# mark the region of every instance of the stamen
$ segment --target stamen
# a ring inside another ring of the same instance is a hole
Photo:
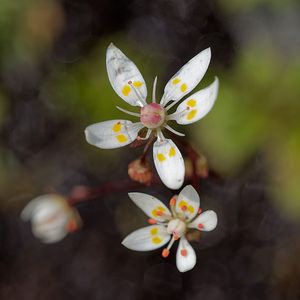
[[[168,125],[166,125],[168,124],[164,125],[164,127],[173,133],[179,136],[184,136],[186,135],[175,130]]]
[[[180,238],[178,236],[174,235],[174,240],[178,240]]]
[[[177,101],[173,101],[170,105],[165,108],[166,112],[167,111],[176,104],[179,102]],[[168,100],[168,102],[169,102],[169,101]]]
[[[131,112],[117,106],[116,107],[116,108],[123,112],[133,116],[139,117],[139,119],[141,115],[137,113]]]
[[[145,106],[147,104],[140,93],[138,89],[136,89],[132,83],[132,81],[128,81],[128,83],[131,87],[134,92],[139,100],[139,103],[141,107]]]
[[[169,251],[175,241],[175,239],[173,235],[172,238],[168,245],[166,249]]]
[[[157,135],[158,141],[159,139],[162,143],[164,141],[164,137],[161,131],[161,130],[158,129],[157,131]]]
[[[187,254],[187,252],[184,248],[182,251],[181,249],[181,254],[182,256],[186,256]]]
[[[141,139],[140,135],[139,137],[138,135],[136,139],[139,141]]]
[[[199,223],[198,226],[199,229],[202,229],[204,227],[203,224]]]
[[[187,206],[183,205],[181,208],[182,211],[186,211],[187,210]]]
[[[151,218],[149,218],[148,222],[153,225],[157,223],[157,221]]]
[[[171,199],[169,204],[171,205],[169,206],[175,206],[176,202],[177,201],[173,198]]]
[[[152,98],[152,102],[155,103],[156,101],[155,100],[156,96],[155,98],[156,91],[157,77],[157,75],[154,80],[153,87]]]
[[[162,211],[158,211],[155,213],[159,216],[163,216],[164,213]]]
[[[198,210],[198,214],[201,214],[202,213],[202,209],[200,207]]]
[[[181,117],[182,114],[191,109],[189,108],[191,107],[187,107],[181,111],[177,112],[174,113],[167,116],[166,119],[169,120],[176,120],[180,117]]]
[[[170,251],[165,248],[164,250],[163,248],[162,255],[164,258],[168,257],[168,256],[170,252]]]
[[[67,225],[67,231],[71,233],[76,231],[78,227],[77,224],[78,223],[74,220],[70,220],[67,224],[66,227]]]

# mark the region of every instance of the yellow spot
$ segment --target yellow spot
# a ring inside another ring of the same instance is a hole
[[[122,135],[117,135],[116,138],[120,143],[124,142],[128,141],[127,140],[126,136]]]
[[[152,235],[156,235],[158,232],[158,228],[152,228],[150,231],[151,236]]]
[[[166,159],[164,155],[162,154],[157,154],[157,157],[158,161],[162,162],[163,161]]]
[[[171,146],[169,153],[169,155],[170,157],[175,156],[176,153],[174,148],[172,147]]]
[[[157,209],[163,212],[165,212],[166,211],[164,207],[158,206]]]
[[[122,90],[122,92],[124,96],[128,96],[128,94],[129,94],[131,89],[130,88],[128,85],[125,85]]]
[[[192,120],[190,119],[194,118],[195,114],[196,116],[197,110],[194,110],[190,112],[187,117],[187,120]]]
[[[159,217],[160,216],[156,213],[159,211],[164,212],[166,211],[165,208],[164,208],[160,206],[158,207],[157,207],[152,211],[152,215],[155,217]]]
[[[137,81],[133,82],[133,84],[134,87],[138,87],[142,86],[142,83],[140,81]]]
[[[174,84],[174,85],[180,82],[180,79],[176,78],[171,82]]]
[[[196,105],[196,101],[192,99],[190,99],[187,103],[188,106],[193,107]]]
[[[194,211],[194,207],[192,206],[188,206],[187,210],[191,213],[195,212]]]
[[[153,236],[152,241],[154,244],[158,244],[162,242],[162,239],[158,237],[154,237]]]
[[[187,88],[186,84],[182,84],[180,88],[181,92],[185,92]]]
[[[113,131],[116,132],[120,131],[121,129],[121,123],[119,122],[117,123],[115,123],[113,127]]]
[[[181,200],[178,205],[181,209],[182,206],[187,206],[187,203],[185,201]]]

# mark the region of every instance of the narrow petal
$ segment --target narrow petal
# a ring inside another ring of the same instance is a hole
[[[151,225],[153,226],[148,226],[137,230],[128,235],[122,242],[124,246],[132,250],[141,251],[147,251],[156,249],[161,247],[167,243],[170,239],[170,234],[167,233],[165,226],[159,225]]]
[[[171,189],[179,189],[182,185],[184,180],[185,168],[183,159],[181,154],[179,150],[172,140],[168,139],[164,139],[163,141],[158,140],[154,143],[153,150],[153,154],[155,166],[158,173],[161,179],[166,186]]]
[[[193,219],[196,215],[198,211],[200,204],[200,198],[196,190],[190,185],[186,186],[185,186],[179,194],[176,202],[175,209],[177,213],[182,213],[183,210],[185,214],[186,215],[188,220],[189,220]]]
[[[116,93],[124,100],[131,105],[136,106],[142,106],[146,104],[147,91],[146,84],[140,72],[134,63],[119,49],[111,43],[107,50],[106,55],[106,63],[108,75],[111,84]],[[131,80],[132,85],[128,84]]]
[[[208,67],[210,61],[211,55],[210,48],[207,48],[194,57],[181,68],[169,81],[166,85],[164,90],[164,94],[160,104],[164,106],[170,101],[177,101],[194,89],[199,82],[200,82],[204,75]]]
[[[189,97],[179,105],[175,113],[174,114],[174,118],[172,118],[172,115],[169,115],[169,119],[174,119],[178,124],[182,124],[184,125],[196,122],[205,116],[212,108],[217,97],[219,84],[218,78],[216,77],[214,82],[208,87],[197,92]]]
[[[176,263],[177,267],[180,272],[185,272],[190,270],[193,269],[196,263],[197,258],[194,250],[185,237],[181,237],[179,243],[176,256]]]
[[[157,212],[160,211],[165,215],[171,216],[171,212],[169,210],[165,205],[165,204],[156,198],[150,195],[149,195],[142,193],[134,192],[128,194],[132,201],[149,217],[161,222],[165,220],[166,219],[162,216],[157,215]]]
[[[217,215],[214,211],[210,210],[209,210],[202,213],[192,222],[188,224],[188,227],[198,229],[202,231],[212,231],[217,225]]]
[[[125,120],[111,120],[89,125],[85,130],[85,134],[87,142],[93,145],[103,149],[109,149],[118,148],[129,144],[135,140],[139,131],[145,126],[139,122],[135,123]]]

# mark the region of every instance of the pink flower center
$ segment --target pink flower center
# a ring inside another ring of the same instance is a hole
[[[141,117],[140,119],[143,124],[147,127],[151,129],[157,128],[161,126],[165,121],[166,114],[164,108],[159,104],[155,103],[151,103],[146,105],[141,108]]]

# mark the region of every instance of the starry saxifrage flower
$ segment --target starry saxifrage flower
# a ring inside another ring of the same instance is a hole
[[[181,187],[184,180],[185,168],[183,159],[179,150],[172,140],[165,138],[162,132],[164,128],[180,136],[185,135],[176,131],[169,126],[168,122],[174,120],[179,124],[186,125],[197,121],[202,118],[211,110],[217,97],[219,83],[217,77],[211,85],[191,95],[179,105],[174,113],[168,114],[169,109],[196,87],[203,77],[208,67],[211,56],[210,48],[205,49],[194,57],[181,68],[168,82],[165,87],[160,103],[156,103],[156,98],[155,93],[156,89],[157,77],[154,79],[152,98],[152,103],[147,104],[146,100],[147,96],[147,91],[146,84],[140,72],[136,66],[122,51],[112,44],[107,48],[106,59],[106,63],[108,75],[111,84],[116,93],[125,101],[132,106],[137,106],[141,107],[140,113],[130,112],[118,107],[121,111],[140,118],[140,122],[133,123],[127,120],[114,120],[106,121],[90,125],[85,129],[86,140],[91,144],[103,149],[111,149],[121,147],[132,143],[138,136],[140,130],[145,127],[148,129],[145,139],[149,138],[152,131],[156,132],[157,139],[153,146],[153,156],[156,169],[161,179],[166,186],[172,189],[177,189]]]
[[[33,234],[44,243],[54,243],[61,240],[69,233],[76,231],[81,225],[81,219],[76,209],[70,206],[69,205],[66,198],[57,194],[46,194],[38,197],[30,201],[22,210],[21,217],[25,222],[30,220]]]
[[[154,197],[143,193],[128,193],[131,199],[146,215],[150,217],[149,222],[152,225],[137,230],[128,235],[122,242],[124,246],[132,250],[141,251],[147,251],[156,249],[161,247],[169,242],[168,246],[162,251],[162,256],[167,257],[174,242],[179,239],[179,243],[176,256],[176,264],[179,271],[184,272],[192,269],[196,263],[196,256],[195,252],[185,236],[190,231],[196,229],[203,231],[211,231],[217,226],[217,216],[214,211],[208,210],[202,213],[200,206],[200,199],[198,194],[192,186],[188,185],[181,191],[177,197],[170,200],[170,211],[161,201]]]

